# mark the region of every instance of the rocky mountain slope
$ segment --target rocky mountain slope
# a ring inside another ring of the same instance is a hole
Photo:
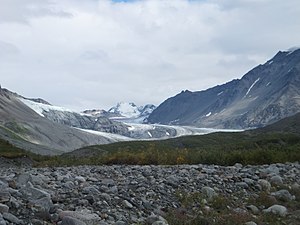
[[[289,51],[280,51],[271,59],[264,64],[256,67],[250,71],[241,78],[203,91],[194,92],[184,91],[177,95],[168,99],[155,109],[148,119],[148,123],[191,125],[203,127],[234,128],[246,128],[261,127],[292,115],[300,111],[300,49],[294,49]]]
[[[39,115],[20,100],[20,96],[5,89],[0,88],[0,136],[5,140],[7,140],[25,149],[42,154],[56,154],[73,150],[81,146],[85,146],[93,144],[102,144],[112,142],[107,138],[98,135],[92,134],[64,125],[53,122]]]

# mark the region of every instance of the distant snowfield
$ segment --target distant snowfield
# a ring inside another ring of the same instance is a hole
[[[217,132],[241,132],[245,130],[222,129],[204,128],[200,128],[189,126],[175,126],[171,125],[151,124],[141,124],[129,123],[125,123],[130,131],[141,132],[147,132],[149,136],[149,138],[145,139],[137,139],[129,138],[129,140],[160,140],[179,137],[183,136],[196,135],[202,135]],[[153,138],[150,132],[153,130],[157,129],[158,128],[172,129],[176,131],[176,135],[174,136],[170,136],[170,132],[166,131],[166,136],[162,138]]]
[[[156,140],[161,140],[179,137],[193,135],[203,135],[216,132],[240,132],[244,130],[221,129],[203,128],[199,128],[187,126],[174,126],[155,124],[140,124],[126,123],[129,127],[128,129],[132,131],[139,132],[145,132],[148,134],[149,138],[140,139],[130,138],[122,135],[103,132],[91,130],[82,129],[76,128],[76,129],[101,136],[106,138],[113,142],[126,141],[142,141],[149,140],[147,141]],[[159,128],[159,127],[168,129],[172,129],[176,130],[176,135],[174,136],[170,136],[169,132],[166,131],[166,136],[161,138],[154,138],[150,132],[152,130]]]
[[[104,132],[97,131],[84,129],[76,128],[76,129],[86,132],[101,136],[106,138],[112,141],[113,142],[127,141],[131,141],[136,140],[125,136],[124,136],[116,134]]]

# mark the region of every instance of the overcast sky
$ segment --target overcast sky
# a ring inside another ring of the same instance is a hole
[[[40,97],[54,104],[76,110],[96,108],[108,109],[119,101],[134,102],[139,105],[148,103],[159,104],[167,98],[187,89],[192,91],[201,90],[238,78],[258,64],[262,64],[278,52],[300,44],[300,0],[137,0],[133,1],[91,0],[0,0],[0,85],[27,97]]]

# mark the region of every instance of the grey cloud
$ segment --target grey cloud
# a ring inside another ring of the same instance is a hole
[[[3,58],[1,57],[5,58],[6,56],[15,55],[19,53],[20,51],[16,46],[10,43],[6,42],[4,42],[0,40],[0,57]]]
[[[80,55],[80,59],[81,58],[85,60],[94,60],[99,61],[97,60],[103,61],[107,60],[109,56],[108,55],[107,53],[101,50],[88,50],[84,52]]]
[[[39,0],[0,0],[0,23],[11,22],[24,23],[28,23],[30,18],[48,16],[69,17],[73,15],[62,10],[56,8],[52,1],[46,0],[41,1]]]
[[[9,62],[1,61],[0,72],[2,85],[29,97],[41,97],[55,104],[80,110],[88,108],[108,108],[118,101],[132,101],[138,104],[152,103],[157,104],[183,90],[201,90],[240,77],[254,66],[272,57],[277,51],[299,45],[300,35],[299,31],[300,15],[299,0],[226,0],[222,1],[214,0],[196,1],[184,0],[142,0],[129,3],[115,4],[108,0],[54,0],[50,1],[32,0],[0,0],[0,51],[16,56],[11,58]],[[9,22],[29,22],[30,26]],[[63,17],[70,14],[74,15],[67,19]]]

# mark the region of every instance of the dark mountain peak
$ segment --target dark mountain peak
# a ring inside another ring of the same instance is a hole
[[[175,96],[168,99],[155,109],[148,119],[149,123],[157,123],[187,125],[191,125],[204,127],[225,128],[239,128],[260,127],[296,113],[300,111],[300,49],[294,48],[287,51],[279,51],[272,59],[268,60],[265,64],[257,66],[248,72],[240,79],[236,79],[221,85],[197,92],[183,91]]]
[[[181,94],[188,93],[186,94],[191,93],[192,93],[192,92],[186,89],[187,90],[183,90],[182,89]]]
[[[296,58],[300,57],[300,48],[294,47],[287,50],[281,51],[279,51],[272,59],[268,60],[266,64],[267,64],[271,65],[273,62],[277,62],[282,63],[286,60],[290,60],[292,58]]]

